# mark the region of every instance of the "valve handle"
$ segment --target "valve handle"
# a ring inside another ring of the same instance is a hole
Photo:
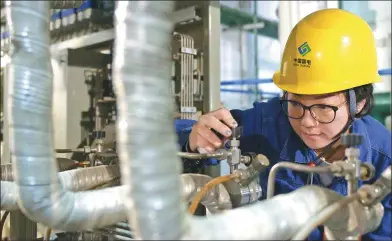
[[[358,134],[354,134],[350,133],[351,134],[346,134],[342,135],[342,143],[343,145],[352,146],[357,146],[362,144],[363,142],[363,136]]]

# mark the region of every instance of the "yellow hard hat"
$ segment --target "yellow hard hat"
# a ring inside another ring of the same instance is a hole
[[[286,44],[283,54],[280,71],[275,72],[273,79],[274,83],[282,90],[298,94],[323,94],[335,92],[353,88],[359,86],[380,81],[380,76],[378,75],[377,58],[375,42],[372,30],[368,24],[358,16],[344,10],[338,9],[324,9],[315,12],[302,19],[292,30]]]

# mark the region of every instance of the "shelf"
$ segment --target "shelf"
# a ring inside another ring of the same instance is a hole
[[[51,47],[51,52],[58,52],[67,49],[77,49],[81,48],[88,47],[108,41],[113,40],[114,38],[114,30],[113,28],[111,29],[103,30],[101,31],[89,34],[79,37],[74,38],[57,43],[53,44]]]

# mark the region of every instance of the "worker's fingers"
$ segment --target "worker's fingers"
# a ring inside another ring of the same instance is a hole
[[[199,134],[197,134],[196,139],[196,149],[203,148],[205,150],[209,153],[211,153],[215,151],[216,149],[212,143],[208,140]]]
[[[206,127],[214,129],[216,131],[225,137],[227,137],[231,136],[232,132],[230,128],[222,122],[212,115],[205,115],[201,117],[198,124],[202,125]]]
[[[201,136],[201,138],[205,139],[208,143],[210,145],[212,144],[215,148],[219,148],[222,144],[222,142],[211,130],[206,127],[200,126],[200,128],[197,128],[197,134]]]
[[[219,120],[222,120],[225,124],[231,128],[237,127],[238,125],[237,123],[233,117],[228,109],[224,108],[219,108],[221,109],[218,109],[209,113],[208,115],[211,115],[215,117]]]

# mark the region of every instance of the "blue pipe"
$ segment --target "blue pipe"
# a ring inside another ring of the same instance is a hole
[[[388,69],[382,69],[378,71],[379,75],[382,76],[388,75],[392,75],[392,69],[390,68]]]

